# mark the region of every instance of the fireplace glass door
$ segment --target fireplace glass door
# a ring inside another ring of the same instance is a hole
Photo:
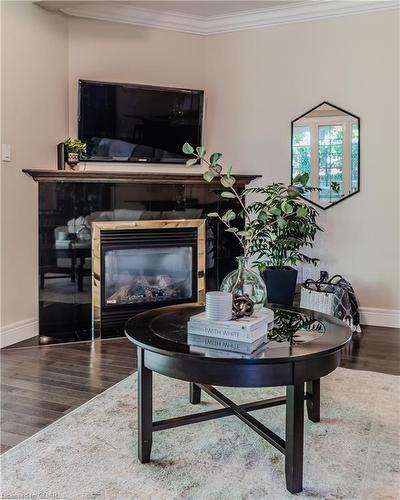
[[[110,308],[117,306],[139,306],[155,304],[161,306],[170,303],[180,303],[196,301],[197,291],[196,281],[197,275],[197,266],[196,255],[192,246],[150,246],[152,247],[136,248],[123,247],[117,248],[105,248],[103,256],[103,307]]]

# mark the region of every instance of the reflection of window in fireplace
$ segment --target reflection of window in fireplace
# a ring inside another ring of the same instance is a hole
[[[191,298],[193,293],[192,272],[193,260],[192,247],[180,247],[130,248],[106,250],[104,260],[104,297],[106,305],[117,305],[162,302]]]

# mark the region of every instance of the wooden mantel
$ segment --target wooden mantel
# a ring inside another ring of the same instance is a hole
[[[162,173],[149,171],[145,173],[116,171],[109,171],[105,172],[88,170],[84,171],[76,171],[41,169],[24,169],[23,172],[29,175],[37,182],[73,182],[96,183],[138,183],[147,184],[151,183],[172,184],[204,184],[205,182],[201,173]],[[258,178],[262,175],[254,175],[234,174],[239,185],[245,185]],[[220,183],[216,180],[211,183]]]

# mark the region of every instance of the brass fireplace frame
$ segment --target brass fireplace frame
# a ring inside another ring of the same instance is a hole
[[[183,219],[181,220],[151,220],[129,221],[101,221],[92,223],[92,338],[95,339],[101,336],[101,309],[102,305],[101,282],[101,231],[143,229],[164,229],[187,228],[197,228],[197,301],[190,304],[204,305],[205,301],[205,268],[206,264],[205,259],[206,219]]]

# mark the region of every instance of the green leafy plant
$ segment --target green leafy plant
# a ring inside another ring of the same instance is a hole
[[[85,154],[86,152],[86,143],[84,143],[78,139],[76,139],[68,138],[64,143],[65,148],[68,153],[72,153]]]
[[[201,160],[209,167],[203,176],[208,183],[217,178],[226,190],[221,192],[222,198],[238,200],[238,210],[230,209],[222,216],[215,212],[207,214],[208,216],[218,218],[225,227],[226,231],[232,233],[239,241],[243,249],[244,256],[254,256],[258,259],[255,263],[261,272],[270,266],[281,268],[287,265],[295,265],[299,262],[316,264],[318,259],[307,256],[303,251],[303,247],[312,247],[317,232],[322,230],[317,224],[318,211],[302,200],[300,195],[314,189],[307,185],[309,178],[307,172],[295,177],[293,185],[287,186],[281,183],[274,183],[265,187],[248,188],[238,192],[235,188],[236,179],[232,174],[231,165],[224,174],[221,163],[222,153],[212,153],[208,158],[205,146],[200,146],[195,149],[189,144],[185,143],[182,149],[184,153],[193,156],[186,163],[189,167]],[[249,194],[259,194],[260,200],[246,205],[244,197]]]

